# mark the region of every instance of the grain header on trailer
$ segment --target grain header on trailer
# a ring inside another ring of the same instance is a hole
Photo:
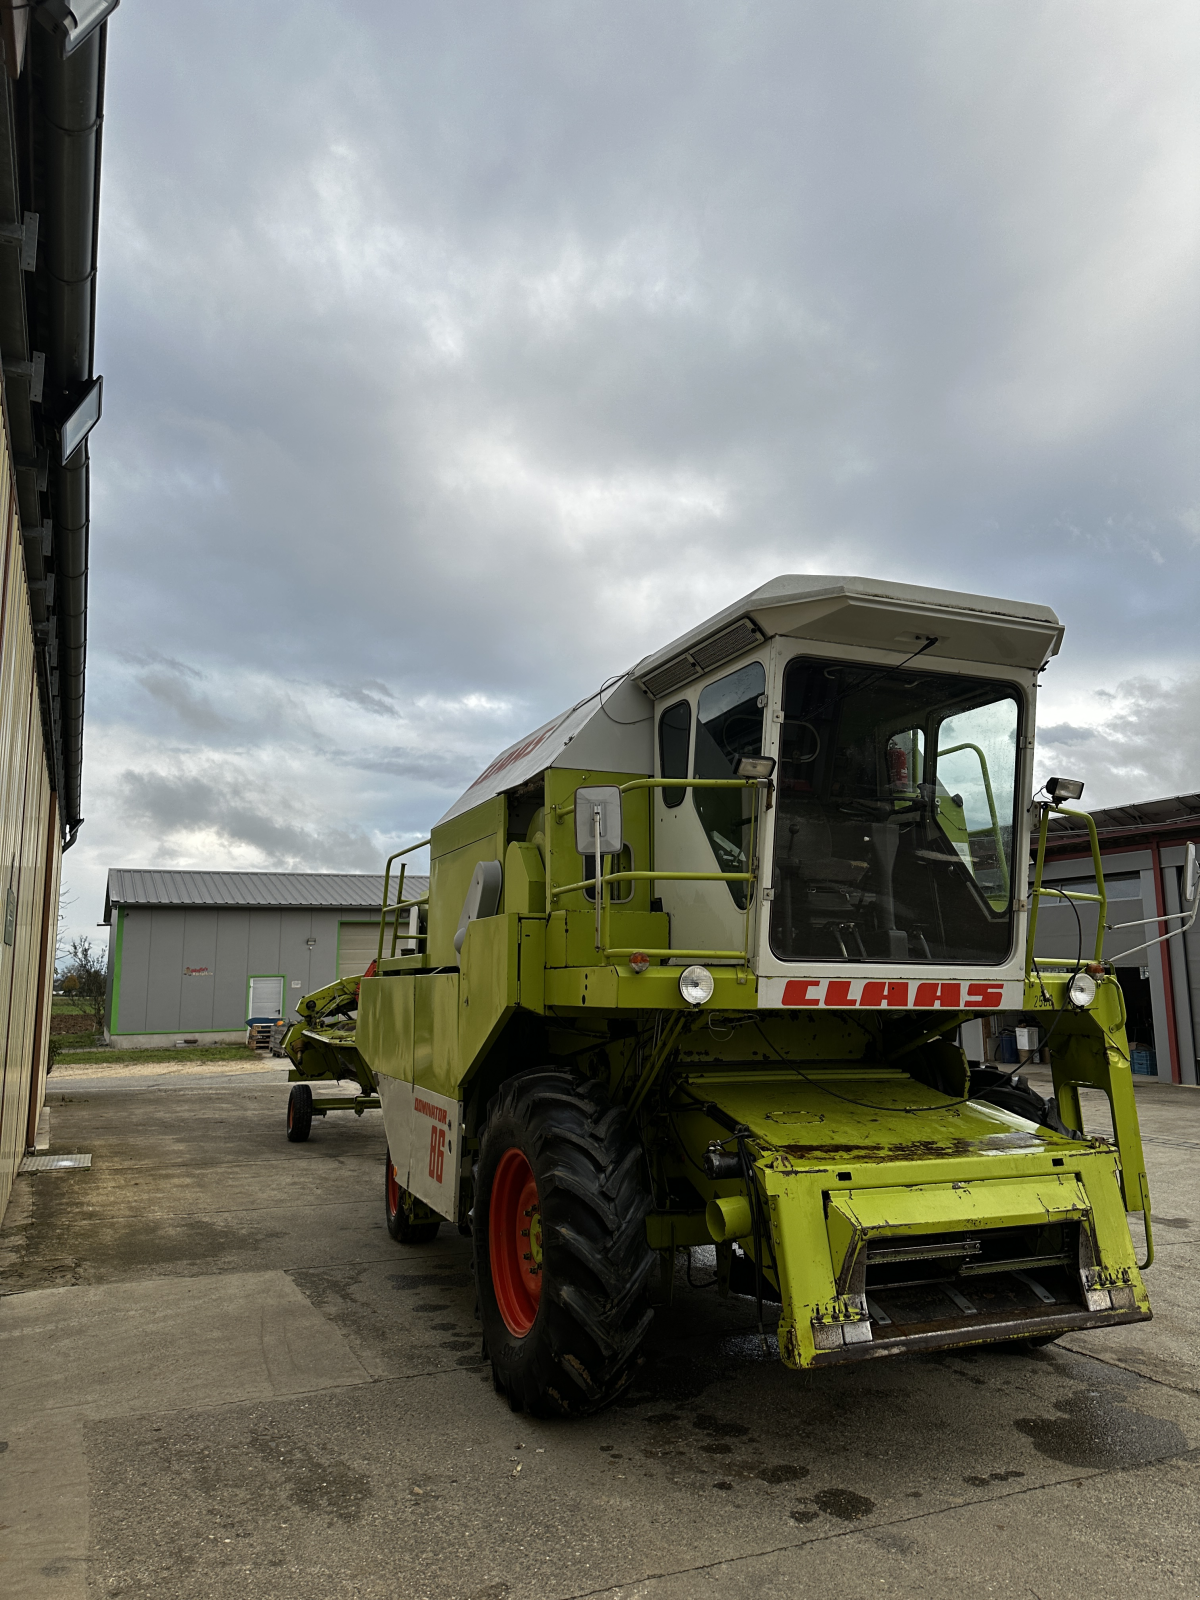
[[[779,1305],[778,1353],[794,1369],[1001,1340],[1048,1341],[1068,1331],[1150,1318],[1125,1212],[1151,1219],[1119,985],[1103,960],[1104,886],[1090,817],[1101,915],[1099,942],[1070,962],[1032,959],[1040,877],[1047,818],[1081,790],[1062,779],[1031,793],[1037,676],[1062,641],[1059,620],[1044,606],[856,578],[785,576],[764,585],[500,754],[423,841],[389,860],[376,966],[358,985],[352,1041],[365,1089],[377,1085],[388,1139],[384,1200],[395,1238],[430,1239],[443,1218],[471,1231],[485,1341],[497,1387],[516,1408],[578,1414],[606,1403],[628,1382],[657,1297],[670,1292],[676,1251],[715,1243],[720,1287]],[[1046,1104],[1020,1079],[968,1061],[958,1041],[963,1023],[993,1011],[1021,1011],[1046,1030],[1056,1093]],[[1102,1089],[1112,1110],[1112,1141],[1084,1136],[1077,1090]],[[393,864],[429,844],[429,893],[414,907]],[[319,1026],[305,1045],[319,1065]]]

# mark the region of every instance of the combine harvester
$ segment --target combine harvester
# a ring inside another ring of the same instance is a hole
[[[1102,958],[1105,898],[1094,825],[1085,813],[1097,881],[1098,945],[1066,963],[1032,957],[1041,872],[1048,817],[1083,788],[1060,778],[1032,796],[1036,683],[1063,630],[1047,607],[857,578],[786,576],[758,589],[498,756],[422,842],[388,860],[377,962],[369,973],[307,999],[285,1045],[300,1078],[357,1073],[364,1100],[379,1095],[388,1142],[384,1193],[390,1233],[410,1244],[433,1238],[443,1218],[471,1233],[484,1337],[497,1388],[516,1410],[579,1415],[606,1404],[630,1381],[655,1302],[670,1294],[677,1251],[715,1243],[720,1290],[778,1303],[778,1354],[793,1369],[999,1341],[1049,1342],[1066,1332],[1150,1318],[1125,1212],[1142,1212],[1151,1260],[1150,1209],[1119,985]],[[957,1039],[964,1022],[1004,1010],[1044,1029],[1056,1093],[1045,1103],[1020,1079],[968,1061]],[[1113,1142],[1083,1135],[1079,1087],[1102,1089],[1112,1110]],[[430,845],[429,896],[406,902],[394,862]]]

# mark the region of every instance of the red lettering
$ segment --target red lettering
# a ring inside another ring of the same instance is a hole
[[[443,1182],[446,1135],[444,1129],[434,1125],[431,1129],[431,1138],[428,1176],[439,1185]]]
[[[965,1004],[971,1008],[999,1008],[1003,1002],[1003,984],[972,983],[968,985]]]
[[[886,992],[889,986],[881,981],[869,981],[864,984],[858,1003],[860,1007],[879,1007],[883,1005]]]
[[[906,1008],[908,1004],[909,985],[905,982],[894,982],[888,982],[886,1004],[890,1007],[897,1007]]]
[[[852,1007],[857,1004],[850,996],[851,981],[845,980],[830,980],[827,986],[824,998],[824,1005],[828,1007]]]
[[[815,1007],[820,1005],[820,998],[809,998],[809,991],[815,987],[820,987],[821,979],[805,979],[803,980],[790,980],[785,984],[782,1000],[783,1006],[800,1006]]]
[[[931,1008],[938,1007],[952,1009],[961,1009],[961,984],[954,982],[923,982],[918,984],[913,1002],[914,1008]]]

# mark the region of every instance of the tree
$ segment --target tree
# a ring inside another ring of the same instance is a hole
[[[64,988],[74,979],[74,995],[87,1005],[93,1015],[97,1035],[103,1031],[107,981],[107,966],[106,957],[101,950],[94,948],[92,940],[84,935],[69,939]]]

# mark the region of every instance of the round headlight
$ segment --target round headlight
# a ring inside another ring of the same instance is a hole
[[[1096,981],[1086,972],[1077,972],[1070,983],[1068,994],[1072,1003],[1078,1007],[1085,1008],[1091,1005],[1095,998],[1097,991]]]
[[[684,969],[679,978],[679,987],[682,998],[688,1005],[700,1006],[710,999],[714,991],[714,981],[710,972],[704,966],[694,965]]]

